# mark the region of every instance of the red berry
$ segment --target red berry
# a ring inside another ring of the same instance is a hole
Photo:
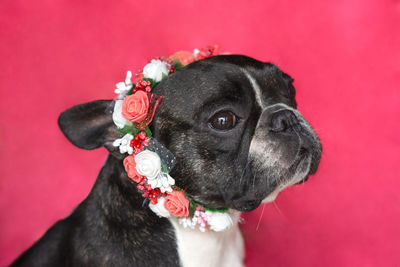
[[[130,146],[133,147],[141,148],[139,147],[141,146],[137,147],[137,145],[141,143],[137,140],[135,139],[134,139],[132,140],[131,141]]]

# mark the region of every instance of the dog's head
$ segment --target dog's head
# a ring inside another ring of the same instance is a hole
[[[309,174],[313,174],[317,169],[321,154],[321,146],[317,136],[303,116],[296,110],[295,93],[291,78],[274,65],[258,61],[248,57],[236,55],[225,55],[210,58],[192,63],[183,69],[169,76],[153,89],[154,93],[163,96],[162,104],[158,107],[151,125],[152,135],[176,156],[177,162],[170,174],[174,177],[178,186],[184,189],[188,196],[197,202],[211,208],[232,208],[242,211],[254,210],[263,200],[270,201],[274,200],[277,194],[287,186],[305,181]],[[118,136],[111,117],[110,101],[96,101],[71,108],[61,115],[59,121],[60,127],[71,142],[80,147],[90,149],[105,146],[115,157],[122,157],[111,144]]]

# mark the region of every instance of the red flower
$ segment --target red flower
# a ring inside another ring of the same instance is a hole
[[[131,156],[127,156],[124,160],[123,163],[128,176],[129,177],[134,181],[137,183],[141,183],[144,181],[145,177],[139,174],[136,169],[136,163],[133,155],[129,155]]]
[[[148,112],[149,106],[149,99],[147,94],[143,91],[137,91],[137,92],[133,94],[128,96],[123,100],[122,109],[122,115],[128,120],[132,122],[140,123],[141,122],[146,118]]]
[[[199,49],[199,51],[196,56],[197,58],[197,60],[199,60],[213,56],[217,55],[218,45],[214,45],[212,46],[208,46],[204,48]]]
[[[184,193],[182,191],[174,190],[172,192],[168,194],[165,198],[164,207],[174,216],[180,217],[184,217],[189,215],[189,201],[186,197]]]
[[[181,51],[177,52],[170,57],[170,59],[179,61],[184,66],[194,61],[194,58],[192,53],[188,51]]]

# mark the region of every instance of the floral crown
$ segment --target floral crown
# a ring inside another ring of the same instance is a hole
[[[136,74],[132,83],[132,73],[128,70],[125,82],[116,83],[115,93],[119,94],[115,102],[113,120],[118,129],[121,137],[113,142],[114,147],[119,147],[120,153],[128,153],[123,162],[127,175],[142,193],[145,205],[149,202],[149,208],[160,217],[168,217],[173,216],[178,217],[178,221],[185,227],[195,228],[196,226],[203,232],[209,229],[216,231],[222,231],[233,225],[232,219],[228,209],[222,209],[216,210],[205,207],[192,200],[185,194],[184,190],[175,185],[175,181],[169,174],[170,170],[174,167],[176,159],[172,153],[153,138],[149,126],[153,118],[154,113],[162,98],[162,97],[150,92],[159,83],[170,74],[184,67],[191,62],[216,55],[217,46],[210,46],[203,49],[195,49],[193,53],[186,51],[180,51],[167,58],[155,58]]]

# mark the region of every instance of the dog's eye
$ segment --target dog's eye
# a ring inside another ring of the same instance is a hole
[[[216,114],[210,119],[209,123],[211,127],[217,130],[224,131],[229,130],[235,127],[237,122],[237,116],[233,113],[229,111],[221,111]]]

